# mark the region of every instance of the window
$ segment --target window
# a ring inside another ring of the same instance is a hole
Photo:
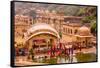
[[[70,33],[72,34],[72,29],[70,29]]]
[[[77,34],[77,31],[79,30],[75,29],[74,34]]]
[[[67,35],[67,27],[65,30],[65,31]]]

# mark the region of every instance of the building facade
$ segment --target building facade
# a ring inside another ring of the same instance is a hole
[[[37,56],[43,53],[44,54],[40,57],[47,56],[51,57],[49,56],[51,55],[49,55],[43,51],[46,50],[44,51],[48,50],[51,46],[50,45],[51,42],[51,45],[55,45],[56,46],[59,41],[62,43],[74,42],[78,42],[82,43],[82,46],[88,43],[88,40],[90,44],[92,36],[90,32],[90,28],[89,27],[85,27],[83,28],[81,23],[82,17],[72,16],[65,16],[61,13],[59,14],[55,11],[49,12],[51,11],[45,10],[46,11],[37,10],[36,13],[35,17],[20,15],[15,15],[15,44],[17,47],[20,43],[20,47],[28,47],[28,50],[31,50],[33,47],[35,54],[35,56]],[[52,42],[50,41],[51,39],[52,41]],[[88,34],[83,34],[86,33]]]

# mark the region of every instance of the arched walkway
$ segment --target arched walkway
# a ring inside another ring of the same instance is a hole
[[[34,52],[34,57],[36,58],[40,57],[51,56],[47,54],[47,50],[50,49],[51,46],[56,45],[56,44],[58,41],[60,37],[58,32],[51,26],[47,24],[43,23],[37,23],[33,25],[32,25],[30,29],[29,28],[25,34],[25,40],[24,44],[27,48],[28,46],[28,49],[29,53],[31,49],[33,49],[32,52]]]
[[[25,42],[33,38],[33,37],[43,34],[41,35],[45,34],[53,36],[57,38],[58,40],[60,38],[58,32],[51,26],[47,24],[43,23],[37,23],[33,25],[32,26],[30,29],[29,28],[26,34],[25,32]]]

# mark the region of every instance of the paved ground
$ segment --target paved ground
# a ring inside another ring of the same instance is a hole
[[[15,62],[16,67],[17,66],[21,66],[32,65],[43,65],[47,63],[40,63],[27,61],[23,61],[19,60],[21,61]]]

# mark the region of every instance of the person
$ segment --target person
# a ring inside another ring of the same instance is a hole
[[[29,51],[29,57],[27,58],[32,59],[33,59],[33,54],[34,56],[33,51],[32,47]]]
[[[25,53],[24,48],[21,48],[21,55],[24,56],[25,56]]]
[[[22,49],[20,47],[19,52],[19,56],[22,56]]]
[[[15,49],[15,55],[18,56],[19,56],[19,50],[17,46]]]
[[[81,53],[81,48],[82,50],[81,46],[82,45],[79,45],[79,49]]]
[[[73,60],[73,52],[74,50],[73,45],[71,49],[70,48],[71,52],[71,60],[70,58],[72,64]]]
[[[62,48],[62,43],[59,43],[60,47],[61,50]]]

